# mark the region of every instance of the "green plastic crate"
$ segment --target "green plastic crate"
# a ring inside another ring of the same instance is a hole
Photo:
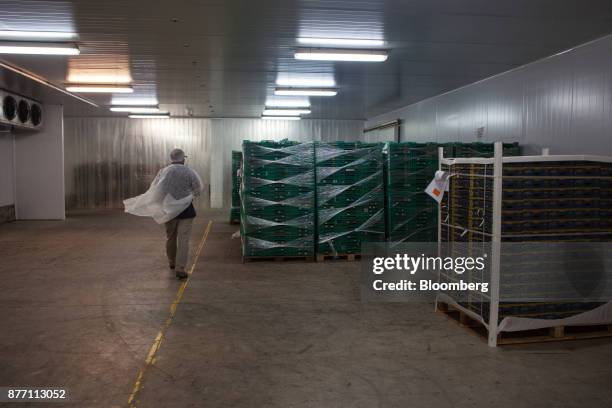
[[[240,223],[240,179],[239,172],[242,165],[242,151],[232,151],[232,195],[231,200],[230,219],[230,223]]]
[[[428,242],[437,240],[437,203],[424,192],[438,168],[438,144],[432,143],[398,142],[388,142],[385,146],[384,153],[385,175],[385,219],[387,239],[392,242]],[[450,151],[452,146],[444,145],[446,151]]]
[[[240,189],[241,203],[241,232],[243,256],[251,257],[314,256],[315,204],[314,177],[314,143],[300,143],[284,140],[283,141],[243,142],[243,175]]]
[[[382,143],[342,142],[318,142],[315,147],[316,159],[316,184],[317,220],[316,243],[317,253],[323,255],[360,254],[362,242],[377,242],[384,241],[385,235],[384,212],[384,193],[382,179]]]

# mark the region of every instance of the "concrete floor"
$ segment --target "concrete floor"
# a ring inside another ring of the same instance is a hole
[[[178,308],[152,365],[147,367],[144,360],[167,317],[180,285],[165,267],[162,229],[151,221],[112,211],[72,213],[66,222],[19,222],[0,226],[0,328],[0,386],[66,386],[72,394],[71,407],[126,407],[138,372],[145,367],[143,387],[137,395],[138,407],[322,408],[327,407],[603,407],[612,405],[612,340],[606,339],[489,349],[483,341],[434,312],[429,304],[362,304],[359,300],[357,263],[241,263],[239,241],[229,239],[237,227],[226,224],[226,212],[201,214],[194,228],[192,243],[195,249],[209,220],[215,221]],[[26,404],[5,404],[14,407]]]

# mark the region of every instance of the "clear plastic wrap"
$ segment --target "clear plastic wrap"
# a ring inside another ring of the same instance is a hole
[[[278,142],[267,141],[259,142],[244,141],[243,146],[243,175],[241,183],[241,235],[243,247],[243,255],[247,257],[296,256],[314,256],[315,197],[314,184],[314,143],[298,143],[285,140]]]
[[[523,331],[563,326],[611,324],[611,306],[609,292],[604,283],[610,282],[610,262],[607,256],[599,258],[593,248],[602,247],[601,253],[610,254],[609,244],[612,239],[612,163],[584,160],[555,160],[554,156],[533,156],[500,165],[478,159],[443,162],[441,169],[452,173],[450,187],[441,204],[441,242],[466,243],[475,249],[490,245],[495,235],[494,224],[498,222],[498,274],[490,280],[491,286],[496,288],[495,301],[487,302],[476,299],[458,301],[452,297],[442,300],[474,315],[496,333]],[[497,191],[494,183],[496,168],[500,175],[500,186]],[[494,205],[494,193],[501,191],[497,212]],[[489,344],[495,345],[497,340],[494,335]]]
[[[317,253],[324,255],[361,254],[361,242],[383,242],[385,236],[384,213],[384,202],[382,169],[382,151],[383,145],[378,143],[332,142],[332,143],[316,143],[316,169],[317,189],[316,193],[317,205]]]
[[[188,207],[195,197],[199,195],[202,189],[203,184],[199,175],[192,169],[184,165],[176,164],[172,164],[160,170],[147,191],[143,194],[123,201],[125,212],[137,216],[152,217],[158,224],[162,224],[173,219]]]
[[[230,211],[230,223],[240,223],[240,181],[242,173],[242,151],[232,151],[232,172],[231,176],[232,182],[231,208]]]
[[[387,237],[390,242],[437,242],[437,204],[424,191],[438,167],[437,158],[438,145],[434,143],[422,143],[406,142],[400,143],[390,142],[385,145],[384,155],[385,189],[385,219],[387,230]]]

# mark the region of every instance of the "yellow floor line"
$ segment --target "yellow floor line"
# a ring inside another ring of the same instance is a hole
[[[192,265],[188,273],[189,275],[187,279],[183,281],[179,288],[176,296],[173,302],[170,306],[170,312],[168,317],[158,333],[146,356],[144,366],[140,369],[135,381],[133,389],[128,399],[128,408],[132,408],[136,407],[138,402],[137,397],[142,387],[145,374],[149,366],[153,365],[155,362],[156,355],[160,348],[166,332],[170,326],[175,315],[178,305],[182,299],[183,295],[188,284],[190,277],[193,273],[198,260],[212,226],[212,221],[209,221],[196,251]]]

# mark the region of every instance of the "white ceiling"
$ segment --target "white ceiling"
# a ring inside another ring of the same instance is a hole
[[[178,116],[185,116],[189,110],[194,116],[215,117],[259,117],[278,79],[333,79],[339,88],[339,96],[311,98],[313,118],[364,119],[482,79],[612,32],[612,2],[605,0],[298,0],[115,1],[0,1],[0,29],[22,30],[77,31],[81,55],[73,57],[37,56],[3,56],[6,61],[40,75],[60,85],[77,75],[131,76],[136,93],[131,97],[156,97],[163,108]],[[391,50],[389,59],[383,63],[368,63],[297,61],[292,57],[298,38],[303,36],[346,38],[383,38]],[[68,115],[122,115],[62,97]],[[102,105],[110,104],[109,96],[87,96]],[[42,93],[42,97],[51,98],[53,93]]]

